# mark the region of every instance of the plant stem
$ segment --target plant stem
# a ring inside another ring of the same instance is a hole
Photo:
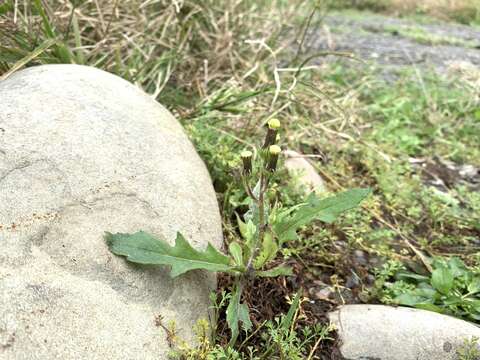
[[[258,202],[258,200],[253,193],[253,192],[248,182],[248,180],[246,176],[242,176],[242,178],[245,190],[246,191],[248,195],[253,201]]]
[[[264,197],[266,189],[265,188],[265,183],[266,179],[263,170],[260,177],[260,184],[259,189],[260,189],[258,197],[257,203],[259,214],[258,235],[255,241],[252,253],[247,263],[246,272],[247,276],[251,275],[253,271],[253,261],[257,255],[259,248],[259,246],[263,238],[265,230],[265,210]]]

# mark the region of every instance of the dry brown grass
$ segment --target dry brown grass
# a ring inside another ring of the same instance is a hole
[[[168,83],[201,97],[208,93],[209,85],[217,85],[233,77],[240,81],[242,76],[258,59],[269,55],[264,50],[246,43],[246,40],[273,38],[285,24],[282,20],[292,19],[297,1],[280,6],[278,1],[258,2],[251,0],[236,1],[204,0],[195,1],[191,0],[176,1],[164,0],[98,0],[76,1],[56,0],[52,1],[40,0],[56,36],[66,43],[72,54],[71,62],[92,65],[117,74],[140,85],[148,92],[157,97]],[[0,46],[20,46],[11,36],[29,34],[25,51],[31,51],[41,42],[43,25],[34,7],[34,1],[10,1],[16,10],[0,17]],[[56,62],[54,57],[37,58],[37,63]]]

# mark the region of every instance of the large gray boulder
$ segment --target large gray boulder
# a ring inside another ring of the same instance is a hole
[[[198,319],[208,317],[209,293],[215,286],[215,278],[202,272],[192,272],[172,281],[165,268],[132,265],[110,253],[103,239],[104,232],[132,232],[144,230],[173,241],[178,230],[198,248],[205,247],[208,240],[220,248],[222,241],[221,223],[215,195],[208,172],[179,124],[168,111],[139,89],[121,78],[94,68],[72,65],[49,65],[25,69],[0,83],[0,359],[165,359],[169,350],[165,332],[158,324],[159,315],[165,324],[174,319],[179,336],[188,341],[192,339],[192,328]]]
[[[465,351],[477,346],[476,341],[480,341],[480,328],[471,323],[448,316],[424,310],[401,307],[392,307],[380,305],[346,305],[329,314],[330,321],[337,329],[340,340],[340,350],[342,355],[349,360],[459,360],[459,351]]]

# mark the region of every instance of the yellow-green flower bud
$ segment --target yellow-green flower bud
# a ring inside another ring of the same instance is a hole
[[[281,153],[281,148],[277,145],[270,145],[268,151],[268,157],[267,170],[272,172],[276,171],[279,154]]]
[[[250,174],[252,170],[252,152],[247,150],[243,150],[240,155],[243,163],[243,173],[246,175]]]
[[[281,123],[280,122],[277,118],[273,118],[268,121],[268,126],[270,129],[277,130],[281,127]]]
[[[282,151],[280,147],[281,146],[275,145],[271,145],[269,148],[269,154],[273,155],[277,155],[278,156],[281,152]]]
[[[276,142],[277,138],[277,132],[281,125],[279,120],[275,118],[271,118],[267,123],[268,124],[268,128],[263,147],[265,149],[272,145]]]

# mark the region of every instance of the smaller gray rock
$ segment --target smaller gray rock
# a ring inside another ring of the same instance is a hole
[[[384,360],[458,360],[458,350],[466,347],[465,341],[470,340],[480,339],[480,328],[471,323],[448,316],[428,311],[402,307],[392,307],[380,305],[346,305],[329,314],[330,322],[336,326],[340,339],[340,352],[347,360],[363,360],[367,359]]]
[[[322,287],[313,287],[308,290],[310,294],[314,299],[319,300],[327,301],[331,302],[334,297],[335,293],[333,288],[329,286],[325,285]]]
[[[291,150],[284,151],[285,159],[285,166],[290,174],[297,177],[298,185],[304,187],[308,190],[312,190],[318,193],[325,192],[327,191],[325,184],[321,176],[317,172],[311,163],[301,154],[295,151]]]

